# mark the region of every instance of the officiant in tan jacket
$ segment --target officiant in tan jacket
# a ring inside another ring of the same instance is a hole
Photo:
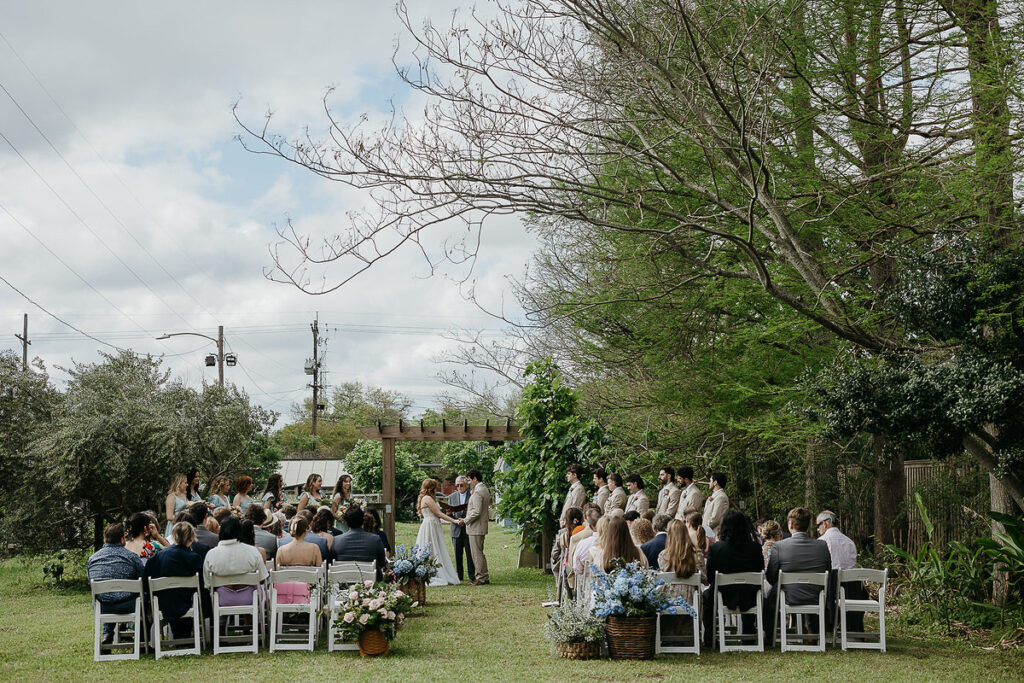
[[[472,585],[484,585],[489,584],[489,578],[487,560],[484,551],[484,542],[488,529],[490,498],[489,491],[482,481],[480,470],[473,469],[466,473],[473,488],[469,501],[465,519],[463,521],[469,540],[470,549],[476,572],[476,578]]]

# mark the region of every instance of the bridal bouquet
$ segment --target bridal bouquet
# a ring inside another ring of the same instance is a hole
[[[343,642],[354,642],[366,631],[377,631],[388,641],[392,641],[403,624],[407,613],[418,604],[392,584],[374,582],[368,580],[360,584],[356,584],[341,596],[345,602],[344,611],[340,612],[335,623]]]
[[[692,606],[681,597],[671,597],[663,591],[664,581],[658,579],[654,573],[641,567],[637,561],[629,564],[621,565],[607,573],[591,565],[594,576],[594,613],[600,617],[633,617],[650,616],[663,612],[670,614],[689,614],[692,618],[695,614]]]
[[[392,562],[392,570],[398,582],[402,583],[413,580],[420,580],[426,583],[436,575],[440,567],[438,560],[433,555],[430,544],[422,547],[415,545],[409,550],[404,545],[400,545],[396,548]]]

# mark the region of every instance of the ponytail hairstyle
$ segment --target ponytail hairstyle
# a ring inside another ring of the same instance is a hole
[[[708,552],[708,539],[703,526],[703,521],[701,513],[697,512],[693,512],[686,516],[686,523],[690,528],[695,530],[697,539],[696,544],[698,551],[704,553]]]

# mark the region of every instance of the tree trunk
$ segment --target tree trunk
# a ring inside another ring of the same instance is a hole
[[[1020,512],[1008,490],[994,475],[990,474],[989,478],[991,503],[989,508],[994,511],[1016,516]],[[1007,572],[995,570],[993,578],[993,604],[1000,606],[1005,606],[1009,589]],[[1000,533],[1005,531],[1004,526],[995,520],[991,520],[991,533]]]
[[[552,574],[553,571],[550,565],[550,558],[556,532],[556,528],[554,518],[550,515],[545,515],[542,534],[541,561],[546,574]]]
[[[886,462],[883,452],[886,441],[883,435],[872,435],[872,449],[875,463],[874,474],[874,528],[875,552],[880,553],[885,545],[905,541],[906,517],[901,512],[906,493],[906,483],[903,453],[899,452]]]
[[[104,515],[102,511],[96,513],[94,520],[94,549],[98,550],[102,547],[104,540]]]

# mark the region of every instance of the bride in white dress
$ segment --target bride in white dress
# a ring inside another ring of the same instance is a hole
[[[437,560],[440,565],[437,575],[429,582],[429,586],[457,585],[460,583],[447,546],[446,535],[441,524],[441,519],[454,523],[458,522],[442,512],[436,500],[437,481],[427,478],[422,485],[417,504],[417,511],[422,518],[422,522],[417,535],[416,544],[421,548],[429,544],[431,549],[431,553]]]

